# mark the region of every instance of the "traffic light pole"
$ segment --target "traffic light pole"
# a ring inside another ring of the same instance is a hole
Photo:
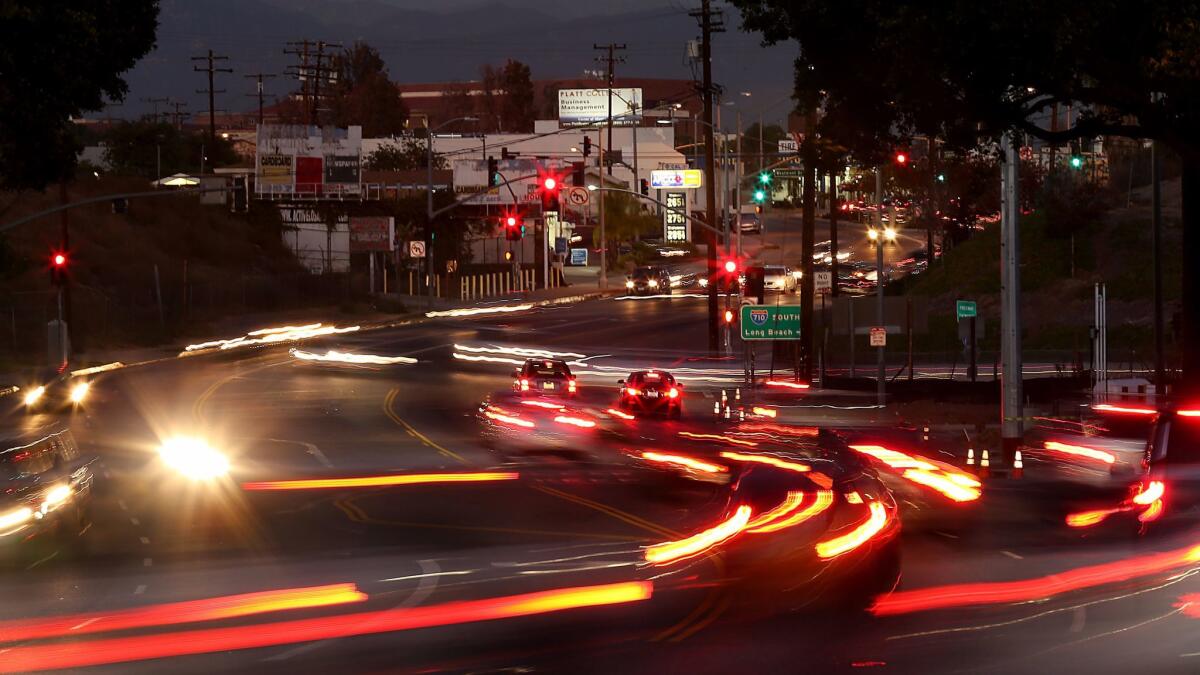
[[[884,240],[882,218],[882,167],[876,167],[876,182],[876,270],[877,282],[876,286],[877,306],[876,326],[886,328],[884,321],[885,306],[884,297],[884,259],[883,252]],[[882,407],[885,403],[886,385],[885,346],[877,347],[877,404]]]
[[[716,248],[718,239],[715,232],[717,221],[715,179],[715,156],[713,120],[713,98],[714,92],[712,78],[711,43],[713,28],[713,15],[710,0],[702,0],[702,6],[698,14],[701,24],[702,97],[703,101],[702,120],[705,125],[704,149],[705,157],[705,176],[706,216],[710,228],[715,234],[710,234],[707,249],[707,266],[710,277],[716,268]],[[719,355],[718,310],[717,285],[710,282],[708,288],[709,350],[711,355],[715,356]]]

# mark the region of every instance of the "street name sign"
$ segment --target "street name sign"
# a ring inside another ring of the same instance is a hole
[[[975,301],[969,300],[956,300],[956,309],[957,319],[960,320],[966,318],[973,318],[977,316],[977,305]]]

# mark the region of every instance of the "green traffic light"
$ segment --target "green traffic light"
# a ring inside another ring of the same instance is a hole
[[[764,201],[766,197],[765,191],[761,190],[756,190],[753,197],[755,201],[760,203]]]
[[[1072,168],[1077,169],[1081,168],[1083,164],[1083,159],[1079,156],[1072,156],[1070,160],[1070,164]]]
[[[769,184],[771,181],[771,174],[767,172],[762,172],[759,177],[759,182],[763,184]]]
[[[946,179],[945,174],[938,174],[937,177],[937,181],[940,182],[945,182]]]

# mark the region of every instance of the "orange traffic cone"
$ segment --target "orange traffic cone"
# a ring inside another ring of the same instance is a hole
[[[979,476],[986,476],[990,475],[990,467],[989,454],[987,449],[983,449],[981,455],[979,466]]]
[[[975,463],[975,453],[973,448],[969,448],[967,453],[966,464],[969,466],[973,466]]]
[[[1021,478],[1023,475],[1023,462],[1021,450],[1016,450],[1014,456],[1011,474],[1011,478]]]

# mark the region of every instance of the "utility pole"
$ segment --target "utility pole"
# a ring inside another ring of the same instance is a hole
[[[601,240],[599,285],[600,289],[607,289],[608,285],[607,270],[607,247],[605,209],[604,202],[605,196],[603,191],[597,191],[596,196],[598,200],[598,214]],[[597,127],[598,173],[600,187],[604,187],[603,159],[604,155],[604,143],[602,131]]]
[[[174,109],[174,113],[166,113],[171,115],[173,123],[177,130],[182,129],[182,122],[186,113],[187,102],[177,101],[173,101],[169,103]]]
[[[801,349],[803,358],[801,375],[804,382],[812,383],[812,364],[814,352],[813,327],[814,323],[813,316],[815,310],[814,295],[814,276],[813,253],[815,234],[815,211],[817,168],[817,145],[816,130],[817,120],[816,101],[812,100],[805,116],[805,137],[803,147],[804,179],[802,203],[801,267],[802,271],[801,286]],[[760,140],[762,135],[760,128]]]
[[[702,121],[705,126],[704,150],[705,154],[705,173],[706,219],[710,228],[716,229],[718,225],[717,219],[715,181],[715,156],[713,118],[713,108],[714,88],[711,69],[711,37],[713,32],[724,32],[719,12],[714,16],[710,0],[702,0],[700,9],[689,14],[699,19],[702,37],[701,43],[702,76],[701,93],[703,102]],[[715,357],[719,351],[719,341],[717,281],[714,277],[717,265],[716,257],[717,239],[716,234],[709,230],[707,250],[707,269],[710,279],[708,286],[709,352]]]
[[[626,59],[614,55],[614,51],[627,49],[625,44],[610,43],[606,45],[594,44],[593,49],[607,52],[606,56],[596,57],[596,63],[605,63],[607,70],[607,91],[608,95],[607,110],[607,145],[611,154],[613,148],[613,110],[612,101],[613,95],[612,91],[615,81],[614,67],[616,63],[624,63]],[[608,173],[611,177],[613,170],[611,161],[608,161]],[[603,153],[600,159],[603,160]]]
[[[1155,392],[1157,399],[1161,401],[1166,388],[1166,378],[1164,356],[1164,329],[1162,248],[1161,176],[1162,170],[1162,148],[1156,139],[1151,146],[1152,199],[1153,295],[1153,306],[1155,361]]]
[[[214,90],[214,77],[216,72],[233,73],[232,68],[219,68],[214,64],[218,61],[228,61],[228,56],[215,56],[213,50],[209,49],[206,56],[192,57],[192,60],[206,62],[204,66],[194,66],[194,71],[207,73],[208,86],[206,90],[197,90],[197,94],[207,92],[208,98],[209,128],[209,137],[210,147],[215,147],[216,143],[215,122],[215,94],[226,92],[222,90]]]
[[[303,109],[307,114],[310,109],[309,83],[313,76],[310,66],[310,50],[314,43],[309,39],[287,43],[288,48],[283,50],[284,54],[299,57],[300,63],[289,70],[288,74],[295,76],[301,82],[301,97]]]
[[[743,168],[744,164],[742,152],[742,139],[743,133],[742,126],[741,111],[737,110],[735,117],[736,121],[737,144],[736,151],[737,159],[735,167],[735,178],[736,184],[735,203],[736,223],[735,227],[736,237],[736,249],[739,260],[742,254],[741,209],[742,201]]]
[[[1021,348],[1018,183],[1019,157],[1011,131],[1001,136],[1001,150],[1003,154],[1001,181],[1001,298],[1002,398],[1001,402],[1003,462],[1009,462],[1022,440],[1023,406],[1022,393],[1023,366]]]
[[[260,126],[264,124],[264,99],[265,95],[264,84],[264,79],[274,78],[275,74],[255,73],[246,75],[243,77],[256,79],[257,85],[257,92],[253,94],[246,94],[248,96],[257,98],[258,108],[257,124]]]
[[[159,110],[159,104],[164,103],[169,104],[170,99],[166,97],[159,98],[151,97],[140,99],[143,102],[152,104],[153,108],[152,119],[154,123],[158,123],[160,115]]]
[[[876,291],[877,306],[876,311],[876,326],[886,328],[885,319],[884,282],[884,262],[883,249],[885,238],[883,234],[882,213],[883,205],[882,166],[877,166],[875,175],[876,183],[876,211],[875,215],[876,233],[876,274],[877,278]],[[886,387],[885,347],[877,347],[877,404],[881,406],[885,405]]]
[[[830,290],[830,297],[839,297],[838,273],[839,264],[838,259],[839,246],[838,233],[839,200],[837,190],[838,175],[840,171],[840,165],[835,165],[829,186],[830,224],[830,252],[831,258],[830,267],[832,284]]]

